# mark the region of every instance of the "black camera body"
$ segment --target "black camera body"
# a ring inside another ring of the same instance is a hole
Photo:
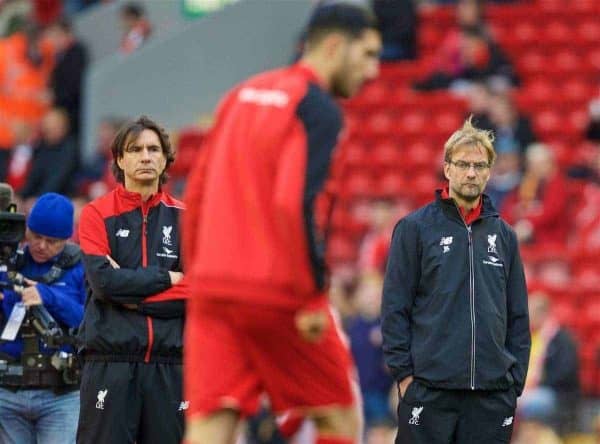
[[[14,263],[19,246],[25,235],[26,219],[24,214],[16,212],[16,206],[12,204],[8,207],[8,211],[0,211],[0,268],[6,268],[0,271],[7,271],[14,270],[16,264]]]

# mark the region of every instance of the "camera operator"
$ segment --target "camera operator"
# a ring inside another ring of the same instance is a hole
[[[66,378],[52,363],[55,356],[70,356],[56,352],[73,352],[71,347],[50,348],[36,336],[31,340],[24,339],[23,324],[14,340],[0,344],[0,351],[14,368],[23,367],[22,375],[0,373],[0,442],[4,444],[36,443],[41,444],[63,444],[74,443],[79,412],[79,387],[76,378]],[[15,269],[25,277],[23,288],[4,289],[0,295],[5,324],[11,317],[12,312],[22,307],[21,301],[29,312],[35,306],[43,306],[64,330],[77,327],[82,320],[85,297],[84,274],[78,247],[67,242],[73,232],[73,206],[67,198],[55,193],[46,193],[39,198],[32,208],[27,220],[26,245],[23,253],[16,262]],[[29,343],[34,343],[39,351],[32,358],[28,349]],[[27,359],[37,359],[36,368],[27,364]],[[0,327],[4,327],[0,319]]]

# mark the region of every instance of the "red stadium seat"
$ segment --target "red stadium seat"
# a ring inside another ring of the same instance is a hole
[[[539,40],[540,30],[532,22],[527,21],[514,24],[512,28],[514,38],[522,45],[528,45]]]
[[[554,133],[560,132],[563,128],[563,122],[560,115],[557,111],[551,110],[544,110],[537,114],[534,118],[534,125],[536,130],[544,137],[546,137]]]
[[[402,133],[411,134],[419,134],[423,132],[426,126],[427,122],[427,117],[424,113],[420,112],[409,112],[401,116],[399,120],[399,128]]]
[[[379,178],[376,183],[376,192],[377,196],[383,198],[397,198],[406,194],[408,190],[408,183],[402,173],[390,171]]]
[[[600,40],[600,22],[596,21],[589,20],[581,23],[577,28],[576,33],[577,31],[578,40],[583,43],[584,42],[589,44],[596,45]]]
[[[573,80],[571,81],[567,81],[563,83],[561,89],[561,93],[565,98],[566,100],[580,102],[588,102],[592,97],[593,93],[591,85],[579,80]]]
[[[399,168],[401,164],[403,156],[402,153],[402,149],[398,142],[396,142],[392,139],[389,139],[377,144],[373,147],[371,155],[371,161],[377,168],[387,168],[385,167]]]
[[[586,70],[587,69],[591,71],[596,72],[600,71],[600,49],[595,49],[590,51],[589,51],[586,56],[587,66]]]
[[[518,69],[524,76],[528,76],[532,74],[536,74],[546,69],[549,64],[545,55],[541,52],[537,50],[531,50],[521,55],[517,56],[516,62]]]
[[[378,111],[368,118],[367,125],[367,129],[371,132],[375,134],[384,135],[391,133],[395,125],[394,116],[388,112],[384,111]]]
[[[351,262],[356,261],[358,254],[358,248],[355,242],[348,238],[342,235],[333,235],[328,241],[327,250],[327,254],[329,261],[336,262]]]
[[[548,23],[542,28],[543,30],[544,40],[551,44],[567,42],[571,41],[573,38],[574,32],[565,22],[561,21],[555,21]]]
[[[438,165],[438,156],[434,149],[427,141],[418,141],[406,146],[405,153],[402,163],[404,169],[407,173],[412,175],[421,171],[431,171],[431,169]]]
[[[426,21],[420,29],[419,28],[418,39],[419,47],[424,49],[435,50],[440,46],[444,38],[445,34],[444,30],[439,28],[435,23],[426,23]]]
[[[373,192],[373,181],[370,175],[370,173],[363,170],[350,171],[343,183],[341,192],[348,198],[353,199],[372,196]]]
[[[570,50],[564,50],[556,53],[551,57],[551,63],[545,68],[551,73],[560,77],[574,73],[581,70],[582,62],[577,54]]]
[[[528,82],[525,86],[521,94],[527,96],[531,100],[538,102],[544,102],[549,101],[552,96],[554,96],[556,91],[554,85],[550,81],[539,79],[534,81]]]

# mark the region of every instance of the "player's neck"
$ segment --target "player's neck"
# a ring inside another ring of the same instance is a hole
[[[326,63],[322,60],[322,55],[317,52],[311,52],[313,53],[305,54],[299,62],[313,70],[319,79],[321,86],[327,90],[329,90],[331,81],[330,81],[332,73],[331,74],[330,64]]]

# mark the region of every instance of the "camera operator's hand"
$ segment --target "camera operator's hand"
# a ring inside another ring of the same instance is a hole
[[[39,282],[23,277],[23,280],[27,286],[34,286]]]
[[[43,303],[40,294],[35,286],[31,286],[24,289],[21,293],[21,299],[25,306],[42,305]]]

